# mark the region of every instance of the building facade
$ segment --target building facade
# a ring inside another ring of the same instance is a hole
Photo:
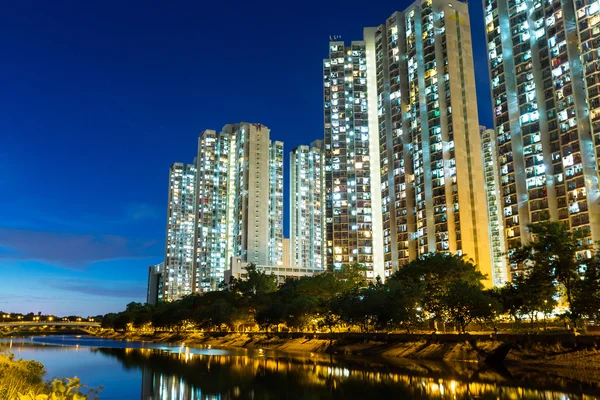
[[[147,295],[146,302],[149,304],[154,305],[159,302],[163,301],[163,288],[164,282],[163,278],[164,268],[164,263],[165,262],[150,266],[148,272],[148,278]]]
[[[325,247],[324,243],[325,217],[324,213],[325,197],[324,159],[321,142],[317,141],[309,146],[302,145],[295,148],[290,152],[290,230],[291,260],[289,266],[319,270],[325,270]]]
[[[499,158],[500,182],[506,245],[509,254],[531,239],[526,225],[544,220],[561,221],[574,231],[585,234],[585,243],[591,245],[600,239],[600,210],[598,184],[596,143],[592,138],[599,126],[597,52],[593,43],[598,40],[598,3],[586,1],[567,2],[532,0],[484,0],[484,9],[496,139]],[[511,264],[511,275],[520,274],[519,266]]]
[[[222,280],[229,263],[228,244],[228,196],[230,187],[229,180],[231,137],[226,133],[217,134],[213,129],[202,132],[198,140],[198,152],[196,160],[197,170],[196,234],[195,246],[193,292],[204,292],[217,289]]]
[[[395,12],[382,26],[364,29],[364,41],[345,46],[342,42],[330,42],[330,56],[324,64],[326,186],[327,190],[327,264],[357,262],[374,265],[374,273],[385,279],[407,262],[427,253],[441,251],[462,254],[472,259],[488,278],[487,285],[491,286],[492,275],[486,209],[478,206],[485,203],[479,130],[469,16],[466,4],[458,1],[427,0],[415,2],[402,12]]]
[[[271,142],[269,129],[262,124],[239,123],[224,126],[223,131],[232,137],[231,153],[233,157],[230,169],[230,180],[229,199],[231,232],[228,238],[232,256],[241,257],[245,262],[266,265],[283,265],[283,142]]]
[[[312,268],[280,266],[264,265],[256,264],[257,270],[274,277],[278,285],[282,285],[289,279],[299,279],[299,278],[312,276],[316,273],[322,272],[322,270],[316,270]],[[246,268],[249,264],[245,262],[239,257],[234,257],[231,259],[230,268],[225,273],[225,282],[229,283],[232,278],[244,280],[248,279]]]
[[[490,244],[491,255],[492,277],[494,286],[500,287],[509,281],[507,265],[506,252],[504,233],[504,219],[502,213],[503,208],[500,193],[500,180],[498,164],[498,156],[495,133],[494,129],[488,129],[480,126],[484,177],[485,183],[485,190],[488,218],[488,229]]]
[[[354,41],[348,46],[338,40],[329,43],[329,58],[324,60],[324,145],[325,167],[325,226],[326,266],[336,268],[350,264],[358,263],[367,268],[367,277],[372,279],[383,274],[382,265],[377,263],[376,256],[381,230],[374,226],[380,223],[380,219],[374,214],[379,212],[380,208],[373,205],[374,198],[379,199],[378,188],[373,186],[373,176],[377,176],[378,154],[371,151],[371,147],[377,143],[377,132],[373,130],[374,125],[369,123],[369,105],[367,83],[367,49],[365,41]]]
[[[205,130],[199,135],[196,161],[197,175],[193,278],[192,293],[199,293],[216,290],[223,281],[232,257],[238,257],[249,263],[279,266],[283,265],[283,143],[278,141],[271,142],[269,129],[259,124],[241,123],[226,125],[219,134],[213,130]]]
[[[192,293],[195,235],[196,171],[196,166],[192,164],[175,163],[170,167],[167,219],[166,244],[163,279],[163,300],[172,301]]]
[[[279,266],[288,265],[284,260],[283,233],[283,225],[284,201],[283,197],[284,185],[284,157],[283,142],[279,141],[273,141],[270,146],[270,156],[269,160],[270,170],[269,177],[270,181],[269,218],[270,229],[269,236],[269,260],[271,265]]]

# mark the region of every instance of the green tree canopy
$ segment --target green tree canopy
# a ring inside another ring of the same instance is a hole
[[[409,282],[413,287],[421,287],[422,294],[420,307],[435,319],[446,321],[450,318],[445,302],[452,284],[457,281],[461,281],[470,286],[477,287],[482,290],[483,286],[482,281],[486,278],[477,268],[473,262],[465,257],[446,253],[431,253],[422,256],[410,262],[392,275],[391,280],[402,282]]]

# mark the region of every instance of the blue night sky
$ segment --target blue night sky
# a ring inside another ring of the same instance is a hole
[[[191,162],[195,154],[198,134],[205,129],[220,129],[224,124],[242,121],[259,122],[271,128],[272,139],[284,141],[286,154],[294,147],[322,137],[322,59],[327,56],[329,35],[341,35],[345,41],[362,40],[362,27],[380,25],[392,12],[405,8],[411,2],[350,0],[345,2],[222,1],[218,2],[190,1],[23,1],[5,2],[0,16],[1,82],[0,123],[0,311],[93,315],[122,309],[130,301],[145,301],[147,266],[163,260],[169,165],[176,161]],[[481,124],[492,125],[481,1],[470,3]],[[288,230],[288,204],[286,199],[285,236]],[[288,183],[286,160],[286,192]]]

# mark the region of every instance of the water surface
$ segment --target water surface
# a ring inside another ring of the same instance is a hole
[[[600,386],[592,379],[570,379],[559,373],[525,368],[485,368],[475,364],[420,362],[390,358],[339,357],[312,353],[286,353],[267,350],[219,349],[204,347],[189,347],[182,344],[159,344],[101,339],[93,337],[69,335],[21,338],[0,341],[0,346],[7,347],[20,358],[41,361],[47,368],[47,378],[77,376],[90,387],[102,386],[101,399],[185,400],[208,399],[441,399],[600,399]]]

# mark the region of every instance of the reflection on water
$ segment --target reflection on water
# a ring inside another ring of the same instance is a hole
[[[346,399],[351,398],[372,399],[600,399],[600,386],[593,383],[581,383],[554,375],[520,369],[485,369],[473,364],[420,363],[395,359],[369,359],[354,357],[332,357],[320,354],[286,354],[270,351],[230,350],[120,342],[113,343],[102,340],[81,338],[78,348],[73,346],[73,339],[44,338],[16,344],[13,348],[24,358],[42,358],[51,373],[56,358],[76,360],[75,352],[79,358],[95,360],[89,364],[98,366],[97,373],[108,370],[112,377],[127,376],[127,379],[106,382],[101,399],[123,399],[140,398],[144,400],[207,399]],[[46,344],[65,345],[53,358],[47,355],[57,348]],[[79,375],[84,382],[88,382],[79,369],[74,367],[70,375]]]

